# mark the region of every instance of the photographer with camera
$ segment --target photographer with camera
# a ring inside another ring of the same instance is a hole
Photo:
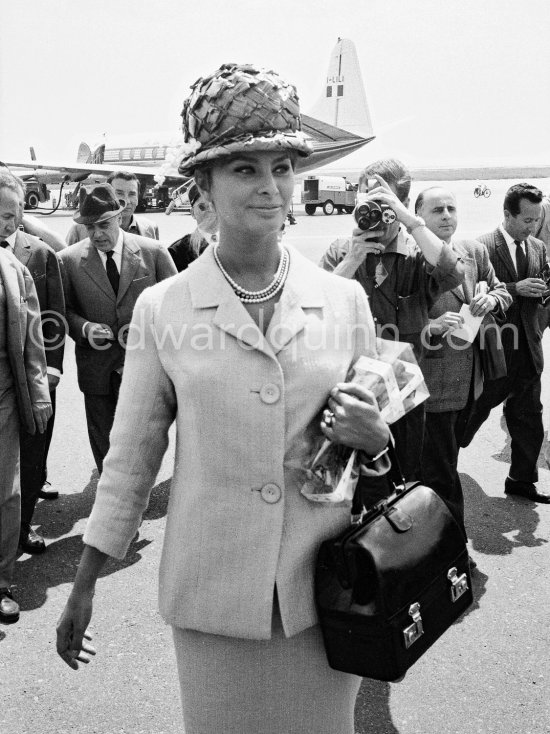
[[[321,267],[344,277],[357,279],[367,293],[378,336],[388,339],[411,342],[421,368],[423,353],[425,331],[429,323],[428,311],[441,294],[459,285],[464,278],[464,264],[450,246],[440,239],[427,228],[423,219],[408,210],[411,176],[403,164],[394,158],[374,162],[364,169],[359,178],[357,205],[354,213],[358,226],[353,230],[351,238],[341,238],[333,242],[321,261]],[[422,404],[392,426],[402,470],[409,480],[416,476],[421,455],[424,429],[424,408]]]

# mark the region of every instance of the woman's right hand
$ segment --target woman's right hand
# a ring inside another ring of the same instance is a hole
[[[77,594],[73,591],[62,613],[57,625],[57,651],[61,658],[74,670],[79,669],[79,663],[89,664],[91,656],[96,654],[94,647],[88,643],[93,639],[86,631],[92,615],[92,602],[93,594]]]

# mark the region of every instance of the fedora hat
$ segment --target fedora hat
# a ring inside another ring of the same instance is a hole
[[[248,151],[262,151],[293,150],[303,157],[313,153],[313,147],[308,137],[302,131],[298,96],[294,86],[286,82],[273,71],[269,71],[250,65],[224,64],[211,75],[197,80],[192,87],[191,95],[185,100],[182,112],[184,144],[178,150],[178,171],[184,175],[192,175],[196,166],[223,157]]]
[[[119,201],[116,196],[114,188],[109,184],[99,184],[88,192],[83,188],[80,189],[79,196],[79,212],[72,217],[76,223],[87,225],[98,223],[110,219],[123,211],[124,207]]]

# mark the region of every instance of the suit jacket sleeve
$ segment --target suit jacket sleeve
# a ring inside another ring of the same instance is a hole
[[[46,286],[47,296],[46,313],[42,313],[42,329],[48,367],[53,367],[62,371],[63,358],[66,333],[66,319],[64,289],[59,262],[54,252],[49,250],[47,255],[46,268]]]
[[[156,262],[156,278],[158,282],[178,273],[175,266],[172,258],[165,247],[161,245],[158,249],[158,254]]]
[[[42,335],[40,309],[35,286],[31,275],[28,270],[24,268],[24,281],[27,310],[27,331],[25,340],[24,355],[25,369],[29,394],[32,404],[43,403],[50,403],[46,366],[46,360]]]

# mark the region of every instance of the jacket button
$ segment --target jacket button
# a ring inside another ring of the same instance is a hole
[[[281,490],[279,486],[273,483],[267,483],[261,488],[260,493],[262,498],[265,502],[269,504],[273,504],[277,503],[280,499],[282,494]]]
[[[271,383],[267,383],[261,387],[260,392],[260,398],[264,403],[268,404],[272,404],[278,401],[280,397],[281,393],[280,388],[275,384]]]

